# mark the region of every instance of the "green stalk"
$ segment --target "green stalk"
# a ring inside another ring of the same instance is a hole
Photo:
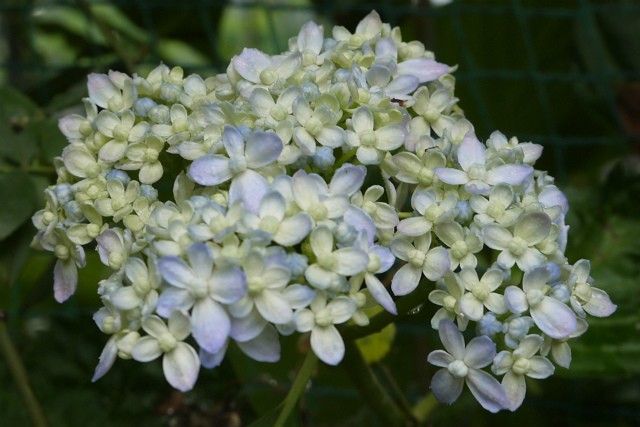
[[[283,407],[273,427],[283,427],[293,409],[296,405],[300,397],[304,392],[307,384],[316,367],[318,360],[313,351],[309,351],[306,356],[300,369],[298,372],[290,390],[283,402]]]
[[[7,330],[4,313],[0,311],[0,348],[7,362],[7,365],[15,381],[19,391],[23,399],[34,426],[39,427],[46,427],[47,423],[42,409],[29,383],[28,376],[23,364]]]
[[[348,340],[345,343],[345,356],[341,365],[364,399],[371,409],[381,420],[383,425],[391,427],[400,427],[413,424],[413,420],[404,414],[393,399],[389,395],[375,376],[369,365],[365,361],[359,348],[354,341]]]

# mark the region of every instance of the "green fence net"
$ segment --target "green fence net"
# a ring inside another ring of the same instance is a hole
[[[640,6],[637,2],[553,1],[455,1],[443,7],[435,7],[425,0],[336,1],[322,0],[278,0],[247,1],[199,0],[178,2],[159,0],[98,2],[57,0],[51,1],[5,0],[0,8],[0,14],[6,35],[4,46],[0,46],[1,78],[46,99],[75,83],[88,71],[109,68],[124,68],[130,71],[143,70],[162,61],[204,73],[222,71],[230,56],[244,46],[255,46],[271,52],[282,50],[301,22],[311,18],[327,24],[353,25],[371,9],[377,9],[385,20],[401,27],[405,35],[422,40],[443,62],[458,64],[459,92],[463,107],[484,137],[495,128],[544,144],[552,171],[562,179],[570,168],[576,145],[594,154],[602,145],[618,150],[621,144],[638,135],[631,116],[638,107],[634,102],[640,78],[640,42],[636,30],[640,25]]]
[[[592,183],[606,160],[625,155],[639,145],[640,131],[640,1],[552,0],[454,1],[439,8],[424,0],[182,0],[110,0],[0,0],[0,86],[12,87],[32,98],[44,114],[56,117],[77,106],[80,98],[86,95],[86,74],[114,69],[142,74],[162,62],[206,75],[223,72],[230,57],[245,47],[256,47],[272,54],[286,48],[288,41],[309,18],[326,26],[341,25],[351,28],[372,9],[376,9],[385,21],[401,27],[405,39],[420,39],[442,62],[460,65],[455,73],[461,105],[483,139],[496,129],[546,146],[541,166],[567,184],[577,181]],[[9,319],[54,315],[73,321],[82,315],[92,340],[102,339],[88,319],[90,305],[80,297],[63,306],[42,303],[33,307],[27,299],[36,295],[51,303],[49,276],[37,281],[50,266],[50,258],[43,257],[5,292],[0,288],[0,297],[7,296]],[[625,291],[639,264],[624,251],[639,242],[640,230],[628,217],[607,228],[596,223],[595,229],[616,229],[597,241],[604,248],[598,261],[600,270],[619,291],[612,293],[638,304],[637,291]],[[623,344],[613,348],[606,339],[611,323],[593,327],[593,345],[581,348],[583,361],[612,359],[611,366],[583,364],[582,372],[627,373],[630,365],[637,366],[637,315],[631,302],[628,310],[613,320],[629,335]],[[585,420],[593,414],[632,422],[638,418],[637,408],[625,405],[593,408],[573,406],[566,408],[568,418],[583,410]],[[33,230],[26,223],[19,249],[7,251],[11,266],[25,260]],[[91,282],[93,299],[101,271],[96,269],[81,276],[81,281]],[[422,326],[400,325],[398,334],[413,337],[423,333]],[[91,349],[81,375],[85,375],[93,364],[96,349]],[[574,382],[570,393],[580,394],[589,384]],[[542,414],[558,402],[538,401]],[[39,289],[20,289],[29,282],[36,282]],[[58,343],[58,348],[66,348],[67,343]]]

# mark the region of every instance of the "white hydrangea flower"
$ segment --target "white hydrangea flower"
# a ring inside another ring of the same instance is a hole
[[[451,320],[442,320],[439,325],[439,335],[445,350],[434,350],[428,356],[429,363],[442,368],[433,377],[431,383],[431,390],[439,401],[449,404],[453,403],[460,395],[465,383],[475,398],[483,407],[491,412],[497,412],[507,407],[508,403],[504,388],[494,377],[481,369],[491,364],[496,353],[496,347],[489,337],[485,336],[475,337],[465,347],[464,338]]]
[[[376,305],[394,314],[399,310],[387,287],[398,297],[423,288],[437,309],[431,319],[447,350],[430,353],[429,360],[442,368],[432,380],[435,396],[449,404],[458,397],[465,381],[481,405],[492,412],[519,407],[524,395],[524,376],[543,377],[552,374],[546,355],[565,368],[571,363],[570,343],[588,329],[587,315],[605,317],[617,309],[605,291],[594,287],[586,259],[571,265],[566,257],[568,200],[546,172],[533,169],[543,147],[495,132],[483,143],[476,138],[474,127],[456,103],[454,68],[438,62],[421,42],[403,40],[400,32],[371,12],[351,31],[335,26],[326,38],[323,27],[310,21],[288,42],[288,50],[274,56],[249,48],[232,58],[226,72],[206,78],[161,64],[146,75],[89,74],[83,115],[73,114],[59,120],[59,129],[70,143],[54,161],[58,181],[45,191],[46,207],[34,215],[34,247],[55,253],[54,297],[61,302],[73,295],[87,247],[96,247],[100,259],[112,272],[97,286],[102,306],[93,316],[98,329],[109,336],[94,374],[94,381],[103,376],[118,358],[146,361],[162,356],[165,375],[172,386],[185,392],[194,386],[200,367],[219,367],[231,345],[258,362],[274,362],[280,359],[280,335],[310,332],[311,347],[323,362],[334,365],[343,359],[345,346],[336,325],[350,322],[349,328],[370,324],[368,308]],[[504,385],[482,370],[493,361]],[[466,347],[459,330],[478,335]],[[164,183],[174,181],[173,192],[167,195]],[[504,350],[494,359],[497,342]],[[197,349],[186,343],[193,336]]]
[[[380,163],[385,153],[396,149],[403,145],[405,137],[405,130],[401,124],[391,124],[374,129],[374,116],[370,109],[366,107],[359,107],[353,114],[351,122],[354,131],[348,131],[346,139],[349,145],[357,148],[356,156],[361,163],[365,165],[376,164]]]
[[[369,264],[369,256],[363,251],[359,249],[348,247],[335,249],[333,232],[325,226],[319,226],[311,232],[309,240],[311,250],[317,262],[308,266],[305,272],[305,277],[310,284],[319,289],[324,289],[335,288],[341,284],[341,277],[352,276],[363,272]]]
[[[509,310],[517,314],[529,311],[536,326],[546,334],[554,338],[565,338],[575,332],[577,327],[576,317],[572,310],[560,301],[546,294],[551,290],[548,284],[549,274],[547,268],[541,267],[525,272],[522,282],[522,288],[514,286],[506,287],[504,296],[506,304]]]
[[[244,298],[248,301],[242,300],[238,301],[238,305],[242,305],[245,311],[251,305],[255,304],[256,309],[264,319],[275,324],[284,324],[290,322],[293,318],[293,311],[286,296],[283,292],[291,277],[291,272],[278,260],[269,260],[265,259],[257,252],[250,252],[243,264],[243,269],[247,283],[247,294]]]
[[[465,316],[472,320],[476,321],[480,320],[484,313],[485,308],[491,312],[499,315],[507,312],[507,307],[503,295],[494,292],[499,288],[502,283],[503,277],[503,272],[493,269],[488,269],[480,279],[475,269],[471,268],[462,268],[457,277],[467,291],[460,299],[460,309]]]
[[[501,383],[503,386],[509,402],[508,407],[511,411],[516,410],[522,403],[525,397],[526,389],[525,376],[536,379],[543,379],[552,375],[554,371],[554,366],[549,360],[542,356],[536,355],[543,344],[544,340],[540,335],[527,335],[520,342],[517,348],[512,351],[502,351],[496,355],[492,365],[492,371],[497,375],[504,375]]]
[[[607,317],[615,312],[617,306],[611,302],[610,298],[606,292],[600,289],[591,286],[591,280],[589,276],[590,268],[590,264],[588,260],[582,259],[575,263],[571,269],[567,285],[571,291],[571,306],[578,315],[584,318],[586,314],[598,317]]]
[[[170,316],[175,310],[187,310],[192,309],[191,314],[192,333],[194,338],[202,348],[211,353],[215,353],[221,349],[229,334],[231,323],[224,305],[234,303],[243,297],[247,291],[246,277],[240,269],[236,267],[215,268],[213,255],[207,245],[202,243],[195,243],[187,251],[188,264],[183,260],[177,257],[163,257],[158,260],[158,269],[162,276],[172,287],[164,290],[160,296],[158,303],[158,313],[166,317]]]
[[[156,359],[162,355],[163,370],[167,380],[172,386],[181,391],[187,391],[192,389],[197,379],[200,366],[200,362],[197,352],[188,344],[182,341],[189,336],[190,330],[189,318],[177,310],[168,318],[168,325],[157,316],[151,316],[143,321],[142,327],[148,335],[139,339],[131,351],[132,357],[136,360],[142,362],[148,362]]]
[[[497,263],[502,268],[507,269],[511,268],[515,264],[524,271],[528,271],[534,268],[541,266],[545,261],[545,257],[535,246],[543,241],[549,234],[551,230],[551,222],[549,218],[546,214],[539,212],[522,215],[513,228],[513,232],[501,226],[492,224],[484,227],[482,235],[484,243],[491,248],[501,251],[498,257]]]
[[[393,241],[391,245],[391,250],[398,259],[408,262],[398,270],[393,277],[391,286],[395,295],[404,295],[413,291],[418,285],[423,275],[429,280],[434,281],[443,278],[450,268],[450,263],[448,254],[445,248],[441,247],[437,247],[431,248],[431,233],[417,238],[412,242],[405,238],[398,238]]]
[[[475,254],[479,252],[484,247],[475,230],[469,228],[465,229],[457,222],[448,221],[436,225],[434,231],[439,240],[449,247],[450,269],[455,270],[459,266],[463,268],[475,268],[477,265],[477,260]]]
[[[456,214],[456,208],[458,200],[457,194],[449,191],[445,192],[424,189],[418,189],[413,194],[411,200],[411,205],[421,216],[414,216],[401,220],[397,227],[399,233],[408,236],[421,236],[430,231],[436,223],[447,221],[453,219]]]
[[[312,220],[306,213],[300,212],[287,217],[287,204],[283,196],[277,192],[271,192],[261,200],[257,215],[248,213],[242,217],[244,227],[248,230],[257,231],[266,235],[268,239],[272,240],[278,244],[286,247],[295,245],[301,242],[309,233],[312,227]]]
[[[312,349],[319,359],[330,365],[337,365],[343,358],[345,349],[343,340],[335,325],[343,323],[350,319],[356,310],[356,306],[352,299],[345,297],[338,297],[328,302],[325,296],[319,294],[311,304],[308,309],[303,309],[296,312],[295,317],[296,327],[299,332],[311,332],[311,339],[310,341]]]
[[[121,112],[130,108],[137,96],[137,91],[132,79],[123,73],[115,71],[109,71],[108,75],[92,73],[88,77],[88,89],[90,101],[99,107],[115,112]]]
[[[450,185],[463,185],[468,192],[474,194],[488,194],[492,186],[503,183],[517,186],[522,184],[532,176],[533,170],[530,165],[506,164],[493,167],[487,164],[486,147],[478,140],[473,132],[468,132],[457,150],[457,160],[462,170],[451,168],[436,168],[436,173],[440,180]]]
[[[465,292],[464,285],[458,280],[454,274],[450,273],[443,280],[438,282],[442,286],[430,292],[428,297],[429,301],[442,308],[437,310],[431,320],[431,325],[433,329],[438,329],[441,320],[447,319],[456,321],[458,327],[462,332],[466,329],[469,320],[467,316],[462,313],[460,306],[460,301]]]
[[[513,205],[514,199],[514,193],[510,185],[500,184],[493,187],[490,192],[488,198],[480,195],[475,195],[470,198],[470,207],[475,212],[474,221],[481,226],[496,223],[504,227],[510,227],[518,220],[522,212],[522,209]]]

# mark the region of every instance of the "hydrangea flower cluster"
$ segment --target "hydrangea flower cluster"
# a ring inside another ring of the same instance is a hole
[[[335,26],[330,37],[314,22],[305,24],[284,53],[273,56],[248,48],[232,59],[225,73],[205,79],[161,64],[145,77],[114,72],[89,75],[84,115],[72,114],[60,120],[60,129],[70,142],[55,162],[58,182],[46,190],[47,204],[32,219],[38,230],[33,245],[55,253],[54,296],[60,303],[75,293],[78,268],[85,266],[85,248],[96,246],[101,261],[113,272],[97,288],[104,306],[93,316],[98,328],[109,337],[93,377],[101,378],[118,358],[147,362],[161,357],[166,380],[179,391],[193,388],[200,369],[218,366],[232,342],[254,360],[273,362],[280,358],[279,335],[309,332],[312,351],[326,364],[337,365],[346,351],[338,324],[367,325],[367,307],[375,304],[396,315],[395,298],[429,286],[429,300],[437,307],[430,326],[438,330],[445,349],[432,352],[427,359],[440,368],[430,386],[438,399],[451,404],[460,394],[465,383],[486,410],[517,409],[526,394],[525,377],[545,378],[553,374],[555,364],[567,368],[571,360],[569,342],[586,331],[588,316],[606,317],[616,309],[605,292],[593,286],[586,259],[571,265],[565,257],[567,200],[549,175],[532,167],[543,148],[494,132],[485,143],[480,142],[454,96],[454,68],[436,61],[419,41],[403,41],[399,29],[383,23],[374,11],[360,22],[354,32]],[[462,331],[475,336],[465,346]]]

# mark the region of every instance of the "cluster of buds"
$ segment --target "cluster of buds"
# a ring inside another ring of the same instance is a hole
[[[399,29],[383,23],[374,11],[360,22],[354,32],[335,26],[330,37],[314,22],[305,24],[284,53],[273,56],[248,48],[232,59],[225,73],[204,79],[161,64],[145,77],[114,72],[89,75],[85,114],[63,117],[59,127],[70,143],[55,161],[58,181],[46,191],[47,203],[32,219],[38,230],[33,245],[55,253],[54,296],[60,303],[75,293],[78,268],[85,266],[85,247],[96,247],[101,261],[113,272],[97,287],[103,306],[93,317],[99,329],[109,336],[93,378],[103,377],[118,357],[146,362],[162,357],[164,375],[172,386],[183,391],[193,388],[200,369],[219,366],[230,344],[255,360],[273,362],[280,357],[279,335],[309,332],[311,349],[325,364],[336,365],[343,359],[345,348],[338,324],[368,325],[368,308],[377,305],[396,315],[395,299],[420,287],[430,287],[429,300],[437,307],[430,326],[439,331],[445,349],[430,353],[429,361],[440,368],[430,386],[438,399],[449,404],[458,398],[465,382],[482,406],[491,411],[517,408],[525,397],[525,377],[547,378],[557,365],[567,368],[571,360],[569,342],[586,331],[588,316],[606,317],[616,309],[605,292],[593,286],[586,259],[571,265],[565,257],[567,200],[549,175],[532,167],[543,148],[495,133],[481,143],[454,96],[453,68],[438,62],[420,41],[403,42]],[[462,332],[476,336],[465,346]]]

